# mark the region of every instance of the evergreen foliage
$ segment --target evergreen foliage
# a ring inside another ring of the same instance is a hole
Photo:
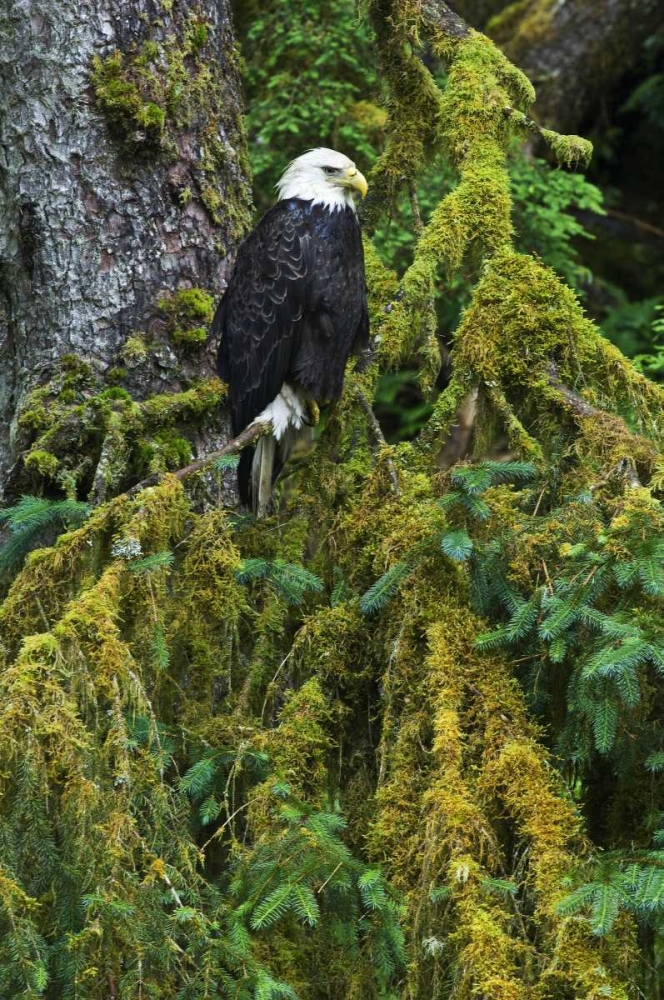
[[[269,582],[289,605],[298,605],[302,603],[308,593],[320,593],[324,588],[324,583],[320,578],[308,571],[302,566],[286,562],[282,559],[266,560],[262,558],[252,558],[243,561],[236,573],[238,581],[243,584],[247,584],[264,579]]]
[[[15,506],[0,510],[0,526],[5,525],[9,532],[0,545],[0,576],[16,572],[28,552],[37,545],[47,540],[51,540],[67,526],[77,527],[89,515],[91,508],[88,504],[72,499],[54,500],[33,496],[23,496]]]

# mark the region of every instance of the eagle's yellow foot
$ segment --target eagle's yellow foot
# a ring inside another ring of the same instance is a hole
[[[306,422],[311,426],[316,426],[320,420],[320,410],[318,405],[315,400],[309,399],[307,402],[307,407],[309,420]]]

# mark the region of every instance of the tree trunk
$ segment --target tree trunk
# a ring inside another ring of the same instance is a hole
[[[17,419],[33,384],[49,377],[56,361],[69,353],[92,362],[96,378],[115,370],[115,381],[138,398],[157,392],[187,389],[193,377],[213,374],[214,344],[178,352],[169,341],[177,310],[158,307],[159,298],[178,289],[201,287],[218,296],[227,272],[226,255],[244,228],[250,199],[240,117],[240,89],[227,0],[202,0],[194,9],[183,0],[89,0],[83,4],[56,0],[0,0],[0,145],[0,480],[27,444]],[[128,338],[138,334],[147,339],[149,348],[133,368],[120,359]]]
[[[660,0],[519,0],[510,5],[489,24],[491,34],[509,57],[524,70],[536,87],[538,96],[536,110],[538,118],[543,124],[564,132],[575,132],[596,112],[600,101],[638,60],[645,39],[662,23],[663,15]],[[467,3],[465,7],[476,7],[476,3]]]

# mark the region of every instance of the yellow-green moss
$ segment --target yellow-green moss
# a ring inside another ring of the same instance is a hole
[[[207,339],[209,326],[214,315],[215,301],[212,295],[199,288],[181,289],[163,296],[157,302],[159,312],[165,317],[169,335],[175,344],[192,346],[204,343]]]

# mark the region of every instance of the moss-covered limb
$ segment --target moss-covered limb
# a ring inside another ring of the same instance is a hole
[[[190,456],[190,445],[177,429],[185,423],[200,422],[219,407],[226,394],[226,387],[216,378],[205,379],[180,392],[153,396],[139,403],[123,388],[109,385],[86,364],[74,358],[64,357],[49,380],[28,395],[18,419],[23,445],[23,473],[18,475],[12,490],[35,491],[38,483],[52,489],[55,484],[71,496],[88,493],[97,504],[146,470],[164,472],[169,468],[181,466]],[[199,301],[199,290],[191,289],[195,296],[196,308],[210,305]]]
[[[81,528],[61,535],[53,547],[35,550],[27,556],[25,565],[13,582],[0,608],[0,621],[6,652],[10,654],[21,637],[49,629],[62,612],[63,606],[74,594],[81,578],[87,573],[94,572],[98,562],[97,546],[104,543],[119,524],[127,499],[120,496],[96,510]]]
[[[412,770],[413,762],[399,750],[418,718],[416,743],[429,743],[425,720],[433,709],[432,757],[427,762],[426,788],[420,801],[427,817],[426,834],[419,851],[403,852],[407,837],[392,845],[392,862],[412,888],[413,918],[419,935],[436,938],[445,934],[445,919],[423,901],[432,886],[449,887],[454,905],[453,936],[457,967],[466,989],[504,997],[548,996],[552,981],[570,983],[585,996],[598,996],[608,980],[617,996],[627,996],[625,983],[603,965],[605,949],[577,925],[557,915],[556,905],[563,892],[561,880],[582,847],[579,816],[551,768],[526,712],[523,697],[502,659],[477,655],[472,646],[479,622],[452,601],[431,611],[440,619],[428,632],[430,650],[424,674],[416,681],[411,669],[405,691],[418,682],[419,699],[403,713],[390,756],[391,779],[377,797],[377,842],[391,844],[389,829],[407,831],[414,811],[411,787],[400,804],[402,827],[388,809],[401,780]],[[517,848],[507,857],[489,811],[498,796],[516,823]],[[504,878],[506,873],[523,882],[513,908],[491,898],[491,878]],[[541,937],[534,949],[523,918],[517,919],[522,895],[534,897]],[[414,976],[425,977],[416,995],[426,995],[426,966],[419,964]],[[521,871],[520,850],[528,848],[528,869]]]
[[[463,39],[471,30],[468,24],[443,0],[423,0],[422,7],[422,18],[424,23],[435,30],[440,36],[448,39],[450,46],[454,46],[454,41]]]
[[[610,0],[571,0],[561,6],[553,0],[517,0],[506,5],[489,21],[486,29],[511,59],[539,81],[538,107],[542,118],[558,128],[574,130],[591,115],[604,94],[611,91],[621,76],[637,63],[645,40],[658,26],[661,13],[656,0],[645,0],[639,7],[639,18],[635,19],[630,8]]]
[[[414,260],[401,281],[399,298],[380,327],[380,360],[387,367],[404,362],[422,340],[435,336],[435,315],[433,309],[433,288],[439,269],[449,274],[457,272],[471,248],[477,247],[481,253],[489,254],[509,244],[512,234],[511,207],[505,158],[510,129],[506,125],[503,108],[511,99],[522,104],[533,98],[528,83],[483,36],[471,33],[456,45],[445,90],[440,97],[440,140],[459,171],[459,184],[438,206],[418,242]],[[433,39],[442,55],[446,36],[440,34]]]
[[[491,996],[515,998],[527,995],[528,975],[523,968],[532,963],[529,946],[512,935],[513,906],[491,898],[485,887],[491,872],[500,872],[502,861],[497,839],[492,833],[490,821],[474,795],[467,778],[464,763],[464,734],[466,727],[462,717],[466,682],[464,662],[450,647],[445,624],[439,623],[428,630],[429,655],[426,660],[432,700],[437,704],[432,750],[435,760],[435,776],[422,800],[426,813],[425,841],[427,846],[423,864],[419,906],[425,906],[424,898],[437,888],[449,887],[457,919],[454,935],[455,947],[459,949],[460,991],[491,990]],[[414,927],[417,938],[423,938],[436,927],[435,908],[429,906],[428,927],[422,912],[416,915]]]
[[[428,151],[432,150],[438,138],[441,94],[430,73],[412,49],[418,44],[418,16],[412,5],[394,0],[370,0],[368,10],[377,36],[382,70],[390,83],[388,136],[385,148],[370,176],[370,193],[365,214],[365,226],[372,231],[385,207],[393,204],[399,192],[415,180],[424,163]]]
[[[559,164],[573,169],[578,166],[587,167],[591,161],[593,149],[589,141],[579,136],[573,135],[562,135],[554,131],[542,127],[533,119],[523,113],[508,106],[504,111],[516,126],[523,130],[540,136],[550,148]]]
[[[387,449],[388,447],[387,443],[379,423],[373,411],[371,404],[361,390],[357,390],[357,398],[362,408],[367,415],[370,427],[376,441],[380,448]],[[398,474],[390,456],[388,454],[387,459],[388,467],[390,471],[390,479],[392,491],[397,497],[399,494],[399,485]]]
[[[488,398],[504,425],[510,446],[519,454],[534,461],[539,465],[543,465],[544,457],[542,448],[538,441],[527,431],[510,406],[505,396],[497,386],[487,385],[486,390]],[[480,446],[477,451],[480,455],[484,452]]]
[[[550,405],[554,398],[576,417],[600,418],[600,409],[614,410],[614,415],[601,418],[614,428],[613,439],[622,432],[625,447],[637,450],[638,454],[653,450],[644,440],[639,447],[619,414],[635,420],[641,433],[656,440],[661,433],[658,423],[662,395],[659,388],[639,375],[621,354],[605,342],[593,324],[587,319],[573,293],[562,285],[556,275],[531,258],[505,250],[492,257],[455,335],[455,384],[459,386],[476,381],[486,386],[497,408],[510,425],[510,412],[532,437],[538,419],[545,425],[559,424]],[[449,388],[436,405],[433,420],[437,427],[440,409],[451,409]],[[521,434],[517,424],[511,424],[517,440]],[[582,385],[583,396],[568,387]]]

